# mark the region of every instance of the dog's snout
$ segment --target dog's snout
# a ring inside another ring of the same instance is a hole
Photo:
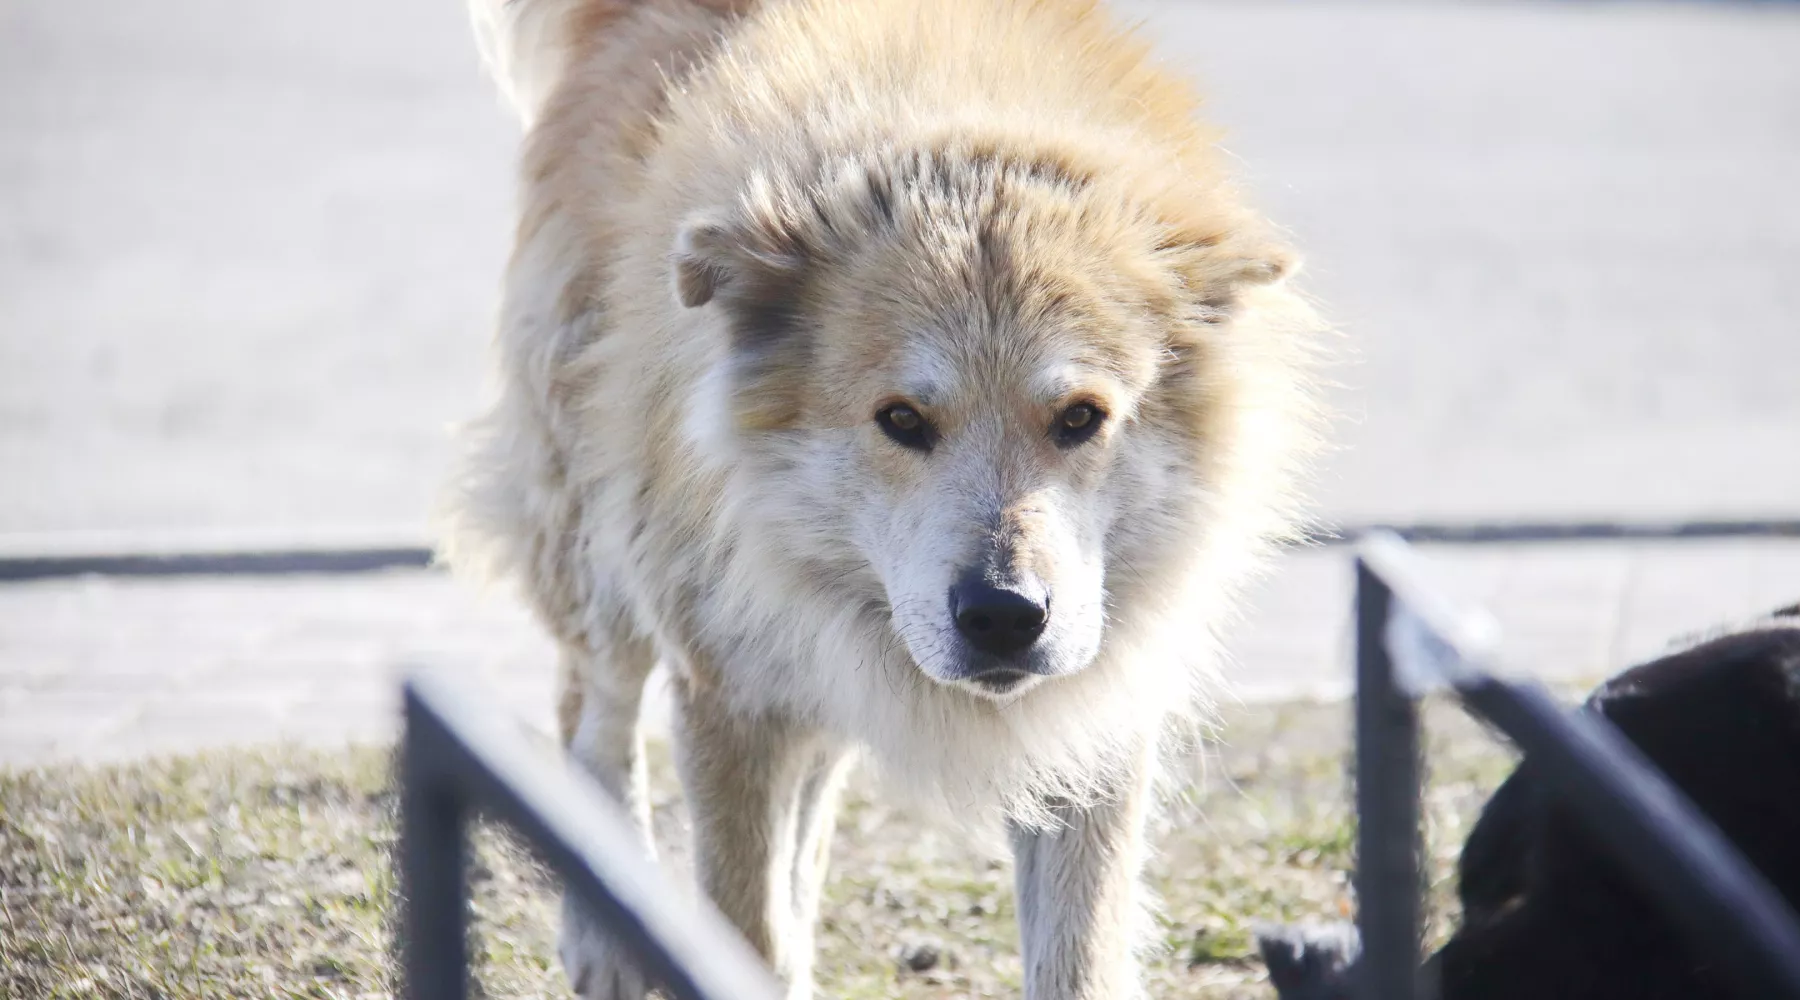
[[[974,649],[997,656],[1008,656],[1027,650],[1044,632],[1048,617],[1048,595],[1039,583],[998,586],[978,576],[970,576],[958,583],[951,591],[951,609],[958,630]]]

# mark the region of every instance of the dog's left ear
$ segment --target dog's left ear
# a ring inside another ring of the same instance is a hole
[[[1204,323],[1222,323],[1237,311],[1244,293],[1258,287],[1279,284],[1298,271],[1301,263],[1297,254],[1283,242],[1258,232],[1240,232],[1185,234],[1165,241],[1158,250],[1170,258],[1177,273],[1198,304],[1199,316]]]
[[[1237,281],[1241,285],[1267,285],[1282,282],[1299,271],[1302,261],[1296,252],[1286,245],[1271,241],[1238,259]]]

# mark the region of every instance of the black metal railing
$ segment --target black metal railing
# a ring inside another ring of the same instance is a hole
[[[467,863],[468,823],[478,812],[506,823],[530,842],[598,923],[637,961],[639,970],[675,1000],[774,1000],[781,995],[774,979],[749,946],[721,916],[676,889],[657,868],[623,810],[588,781],[543,759],[497,714],[438,678],[409,679],[404,690],[405,736],[403,741],[400,864],[405,913],[401,947],[406,1000],[461,1000],[469,993]]]
[[[1495,631],[1484,617],[1457,609],[1426,582],[1421,561],[1398,536],[1377,531],[1360,542],[1356,564],[1356,801],[1359,825],[1356,881],[1362,951],[1358,992],[1366,1000],[1414,1000],[1421,955],[1420,739],[1417,700],[1433,690],[1448,689],[1466,709],[1504,732],[1526,756],[1543,763],[1539,773],[1596,840],[1608,846],[1634,881],[1700,951],[1713,956],[1745,997],[1800,999],[1800,925],[1791,909],[1711,822],[1608,722],[1594,713],[1566,710],[1537,683],[1499,679],[1493,672]]]
[[[0,534],[0,584],[77,576],[154,577],[204,575],[271,576],[295,574],[351,574],[401,568],[425,569],[435,564],[434,551],[421,544],[371,544],[356,539],[320,540],[298,546],[293,540],[196,537],[160,539],[12,536]],[[1800,518],[1786,518],[1667,521],[1574,521],[1424,522],[1380,527],[1410,541],[1469,545],[1613,541],[1692,540],[1751,538],[1800,538]],[[1318,528],[1303,543],[1331,546],[1350,544],[1376,526],[1345,524]]]

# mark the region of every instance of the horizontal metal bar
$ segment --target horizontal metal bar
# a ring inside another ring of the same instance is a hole
[[[1617,857],[1638,886],[1702,953],[1718,958],[1718,968],[1736,981],[1744,997],[1800,999],[1800,924],[1793,911],[1711,822],[1604,718],[1587,712],[1569,712],[1537,684],[1510,683],[1487,675],[1469,674],[1459,678],[1455,689],[1467,707],[1504,732],[1535,762],[1564,805]]]
[[[415,676],[404,684],[405,714],[409,733],[417,726],[433,751],[412,773],[507,823],[531,841],[603,928],[640,962],[640,969],[676,1000],[776,1000],[782,991],[755,953],[716,911],[689,903],[689,897],[675,888],[647,854],[632,824],[620,808],[584,777],[546,762],[492,710],[439,677]]]
[[[223,575],[261,576],[311,574],[350,574],[397,568],[422,568],[431,566],[434,554],[426,547],[395,547],[270,551],[57,555],[0,557],[0,582],[18,582],[91,575],[129,577]]]
[[[1373,531],[1389,531],[1412,543],[1469,544],[1541,543],[1585,541],[1715,539],[1755,537],[1800,538],[1800,518],[1773,518],[1677,520],[1639,522],[1598,520],[1590,521],[1442,522],[1395,524],[1341,525],[1322,529],[1309,535],[1309,542],[1326,545],[1352,544]]]
[[[421,568],[433,565],[432,549],[416,544],[328,544],[317,547],[271,546],[258,542],[231,548],[209,546],[134,548],[115,537],[104,551],[86,545],[76,552],[54,538],[34,548],[31,537],[0,539],[0,583],[89,575],[120,576],[335,574],[398,568]],[[1743,538],[1748,537],[1800,538],[1800,518],[1696,520],[1660,522],[1497,522],[1366,525],[1348,524],[1321,528],[1306,535],[1305,544],[1332,546],[1352,543],[1372,532],[1385,530],[1413,543],[1472,544],[1537,543],[1576,541]]]

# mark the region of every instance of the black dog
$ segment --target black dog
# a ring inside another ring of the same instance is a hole
[[[1451,941],[1426,964],[1424,993],[1446,1000],[1739,1000],[1706,955],[1697,954],[1571,813],[1555,801],[1528,760],[1493,794],[1464,847],[1459,868],[1463,923]],[[1730,632],[1618,675],[1594,692],[1584,707],[1607,718],[1707,815],[1794,908],[1800,911],[1800,604],[1748,628]],[[1283,1000],[1349,998],[1355,970],[1320,953],[1337,946],[1333,938],[1290,929],[1263,937],[1263,954]]]

